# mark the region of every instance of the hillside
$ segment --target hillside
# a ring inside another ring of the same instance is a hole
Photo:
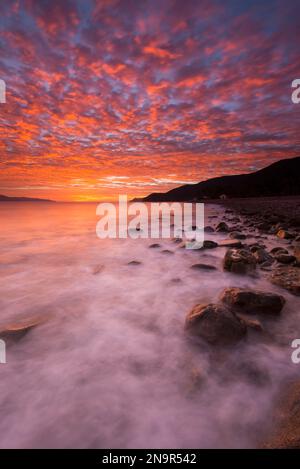
[[[195,199],[200,200],[204,198],[218,198],[224,194],[228,197],[232,198],[253,197],[284,196],[300,195],[300,156],[294,158],[281,160],[274,163],[267,167],[255,172],[246,174],[226,176],[214,178],[194,184],[190,184],[181,186],[164,193],[153,193],[142,199],[135,199],[146,201],[187,201]]]

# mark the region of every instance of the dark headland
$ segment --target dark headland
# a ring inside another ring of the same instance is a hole
[[[143,198],[133,199],[136,201],[147,201],[152,202],[169,201],[190,201],[208,199],[216,199],[225,197],[232,198],[264,197],[293,196],[300,195],[300,156],[293,158],[280,160],[258,171],[252,173],[219,177],[214,178],[194,184],[189,184],[181,186],[164,193],[153,193]]]
[[[33,198],[23,197],[9,197],[4,195],[0,195],[0,202],[49,202],[54,203],[55,201],[48,199]]]

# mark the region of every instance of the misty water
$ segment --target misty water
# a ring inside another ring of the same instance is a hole
[[[168,448],[251,447],[259,445],[272,426],[271,417],[275,396],[283,383],[299,374],[300,369],[291,362],[291,341],[300,337],[300,299],[272,285],[263,277],[238,276],[223,272],[222,264],[225,248],[201,251],[185,250],[171,240],[160,240],[161,248],[150,249],[151,239],[99,240],[95,232],[97,220],[95,204],[1,203],[0,281],[0,328],[27,318],[44,316],[45,321],[31,330],[20,340],[7,346],[7,363],[0,366],[0,447],[135,448]],[[232,349],[217,349],[190,340],[184,332],[185,315],[197,303],[215,302],[226,286],[246,286],[282,293],[287,301],[280,319],[272,319],[264,323],[270,338],[253,333]],[[209,224],[216,223],[222,211],[220,206],[206,206],[206,217]],[[209,272],[195,271],[190,266],[199,261],[217,266],[218,270]],[[223,235],[209,234],[206,238],[217,240]],[[141,265],[127,265],[132,261],[140,261]]]

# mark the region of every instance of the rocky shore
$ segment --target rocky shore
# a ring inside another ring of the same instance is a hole
[[[249,331],[256,333],[262,341],[266,339],[265,335],[259,335],[265,328],[264,319],[273,317],[280,321],[280,314],[286,303],[284,290],[299,297],[300,293],[300,198],[284,198],[280,199],[263,199],[233,200],[224,202],[224,214],[223,219],[214,224],[205,227],[206,239],[202,249],[207,249],[228,246],[223,261],[223,270],[232,274],[233,284],[235,274],[265,278],[272,284],[280,287],[281,295],[270,291],[263,291],[236,287],[226,288],[220,295],[219,302],[212,304],[197,304],[186,316],[185,329],[191,337],[203,340],[213,347],[226,347],[231,346],[245,339]],[[300,448],[300,381],[284,385],[278,392],[278,399],[270,416],[275,426],[262,444],[265,448]],[[228,238],[218,243],[209,238],[215,233],[223,233]]]
[[[52,317],[49,313],[35,314],[31,307],[9,320],[1,319],[0,336],[7,343],[10,361],[14,353],[26,357],[31,346],[30,368],[36,360],[36,371],[57,362],[57,355],[51,362],[51,350],[42,348],[59,330],[63,330],[61,365],[65,360],[65,339],[77,319],[68,354],[75,353],[67,367],[72,371],[78,359],[73,339],[84,331],[87,345],[92,339],[93,347],[87,346],[84,350],[92,364],[107,360],[106,378],[105,385],[111,386],[107,395],[93,369],[85,378],[86,390],[90,390],[92,382],[97,391],[86,412],[86,429],[90,428],[90,415],[94,410],[93,402],[105,399],[105,412],[109,405],[111,395],[115,396],[118,385],[111,370],[122,371],[122,384],[135,380],[129,387],[128,396],[134,395],[131,417],[136,415],[135,402],[140,401],[140,409],[160,407],[156,419],[163,427],[161,416],[167,404],[170,408],[167,417],[172,416],[172,424],[165,427],[168,436],[179,448],[184,444],[182,435],[173,441],[174,415],[180,409],[179,427],[187,432],[185,443],[187,448],[192,444],[205,447],[235,447],[300,448],[300,420],[299,413],[300,389],[297,373],[300,367],[291,363],[291,341],[300,337],[297,321],[300,290],[300,198],[283,199],[227,200],[220,205],[207,208],[204,245],[198,250],[185,250],[185,239],[132,241],[122,248],[121,243],[109,246],[100,257],[97,246],[91,253],[91,241],[87,238],[84,256],[77,259],[78,270],[70,269],[69,298],[73,298],[78,287],[78,295],[68,315]],[[72,399],[74,389],[82,389],[72,374],[67,399]],[[109,413],[109,421],[117,421],[120,415],[118,407],[113,415]],[[148,397],[149,382],[152,392],[161,390],[163,396],[160,401],[156,393]],[[87,310],[88,292],[95,310]],[[123,387],[119,397],[123,410],[125,406]],[[48,405],[48,381],[43,390]],[[69,262],[77,258],[75,251],[70,253]],[[102,314],[103,299],[109,314]],[[131,333],[129,341],[123,330],[124,326]],[[63,437],[68,439],[72,435],[73,427]],[[80,277],[80,287],[73,283],[76,277]],[[32,295],[38,303],[38,294],[35,288]],[[17,376],[26,383],[21,369]],[[40,353],[44,352],[43,361],[38,364]],[[99,422],[106,414],[100,409]],[[62,279],[68,268],[63,264]],[[152,410],[148,417],[152,429]],[[89,430],[84,430],[89,444]],[[94,347],[96,351],[91,360],[90,354]],[[52,437],[55,443],[57,424]],[[43,264],[39,263],[37,271],[41,272]],[[57,274],[57,258],[53,272]],[[68,311],[69,299],[63,307]],[[132,347],[139,339],[139,348]],[[72,412],[79,407],[75,401]],[[293,380],[288,375],[292,367]],[[93,319],[85,321],[85,314]],[[127,444],[134,446],[134,438]],[[65,321],[65,330],[59,321]],[[140,392],[145,383],[145,393]],[[276,357],[280,364],[276,369]],[[122,346],[115,351],[121,340]]]

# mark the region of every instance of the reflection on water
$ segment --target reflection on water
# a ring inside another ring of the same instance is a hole
[[[0,244],[0,325],[35,315],[43,315],[48,319],[7,349],[7,364],[0,366],[0,447],[179,447],[242,447],[255,445],[262,431],[267,429],[272,397],[282,380],[299,370],[291,363],[289,342],[300,336],[299,299],[284,293],[287,300],[283,319],[268,326],[272,340],[250,338],[231,351],[215,351],[190,343],[183,334],[184,316],[195,303],[214,302],[225,286],[256,286],[277,292],[275,287],[258,278],[232,276],[221,271],[221,261],[225,251],[221,249],[200,253],[182,249],[170,240],[159,241],[161,247],[148,249],[153,240],[99,240],[94,232],[97,220],[94,204],[61,204],[1,203],[0,208],[1,223]],[[190,266],[201,259],[218,267],[219,271],[203,272],[192,270]],[[208,207],[205,214],[218,213],[219,207]],[[163,250],[173,251],[171,255],[164,255]]]

